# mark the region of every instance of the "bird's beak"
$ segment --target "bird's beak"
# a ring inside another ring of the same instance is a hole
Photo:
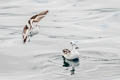
[[[79,47],[75,47],[75,49],[79,49]]]

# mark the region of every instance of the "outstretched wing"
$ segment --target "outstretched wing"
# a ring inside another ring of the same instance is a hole
[[[44,11],[42,11],[42,12],[31,17],[30,19],[34,19],[40,16],[46,15],[48,12],[48,10]]]
[[[46,16],[39,16],[37,17],[34,19],[33,18],[33,22],[38,22],[43,18]]]

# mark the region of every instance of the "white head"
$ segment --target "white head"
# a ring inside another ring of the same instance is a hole
[[[77,41],[71,41],[70,44],[72,45],[72,49],[79,49],[79,45],[78,47],[79,41],[75,40]]]

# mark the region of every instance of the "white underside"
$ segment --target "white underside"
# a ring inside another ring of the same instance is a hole
[[[63,56],[67,59],[72,59],[79,58],[79,52],[75,51],[77,50],[72,50],[70,54],[63,54]]]
[[[32,28],[32,30],[30,32],[31,35],[33,36],[39,33],[39,27],[36,27]]]

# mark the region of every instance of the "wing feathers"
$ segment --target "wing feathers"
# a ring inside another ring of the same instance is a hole
[[[32,21],[34,22],[38,22],[43,18],[46,16],[40,16],[36,18]]]
[[[48,11],[49,10],[44,11],[31,17],[30,19],[34,19],[38,17],[39,16],[45,15],[49,12]]]

